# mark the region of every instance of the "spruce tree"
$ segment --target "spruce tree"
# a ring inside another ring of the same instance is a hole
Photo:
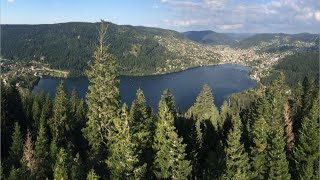
[[[69,119],[68,114],[68,100],[66,90],[64,87],[64,83],[62,80],[60,84],[58,87],[56,92],[55,99],[53,107],[53,115],[50,121],[50,126],[52,134],[53,141],[57,141],[56,142],[58,146],[62,146],[66,144],[67,142],[67,132],[69,131],[70,127]]]
[[[37,98],[35,98],[32,106],[33,123],[33,131],[31,132],[37,132],[38,128],[38,127],[40,123],[39,120],[40,122],[41,110],[42,112],[39,102],[38,103]]]
[[[258,99],[257,103],[255,106],[253,115],[253,119],[252,132],[250,132],[253,139],[253,145],[251,148],[251,157],[252,163],[251,161],[252,171],[252,178],[257,179],[265,179],[267,174],[268,166],[267,155],[268,141],[268,132],[270,127],[267,123],[268,115],[268,105],[266,100],[263,97]]]
[[[8,177],[8,180],[15,180],[22,179],[26,179],[26,177],[24,177],[22,171],[21,173],[21,168],[18,168],[12,167],[10,170]]]
[[[269,117],[267,123],[272,127],[268,133],[268,159],[267,157],[268,163],[268,179],[290,179],[289,169],[289,165],[286,156],[285,146],[286,147],[284,130],[285,126],[284,110],[285,98],[285,93],[287,88],[284,84],[284,75],[281,73],[279,77],[271,84],[266,91],[266,97],[268,101],[270,110],[269,111]]]
[[[111,173],[111,179],[139,179],[143,177],[145,172],[146,164],[142,167],[138,167],[138,159],[136,154],[135,146],[132,142],[132,140],[129,125],[129,115],[127,111],[127,107],[125,103],[122,108],[121,115],[121,119],[113,119],[112,128],[108,135],[108,158],[106,161]]]
[[[78,152],[74,158],[73,157],[72,166],[70,172],[70,176],[72,180],[80,180],[85,179],[85,173],[84,169],[85,170],[82,163],[79,153]]]
[[[57,158],[53,171],[54,175],[54,179],[60,180],[61,179],[69,179],[68,170],[68,159],[66,151],[62,148],[59,151],[59,152],[56,157]]]
[[[152,145],[150,139],[153,135],[153,124],[151,114],[147,107],[145,98],[142,90],[138,89],[136,94],[136,98],[133,102],[130,110],[130,114],[131,118],[130,123],[131,128],[130,129],[132,136],[132,141],[136,146],[136,152],[135,152],[138,156],[140,162],[140,166],[146,163],[150,166],[152,162],[152,157],[149,156],[152,155]]]
[[[6,179],[6,178],[3,172],[3,166],[1,161],[0,163],[0,177],[4,179]]]
[[[45,179],[51,171],[50,163],[49,144],[47,137],[46,130],[46,126],[45,128],[44,122],[41,122],[39,127],[38,134],[35,145],[35,155],[36,167],[36,171],[35,175],[37,179]]]
[[[212,95],[212,91],[210,87],[206,84],[205,83],[202,90],[196,99],[196,101],[193,106],[189,109],[187,113],[187,117],[195,119],[196,123],[195,123],[197,134],[197,141],[198,141],[200,146],[201,146],[203,139],[203,131],[205,131],[201,129],[201,124],[206,120],[210,120],[210,121],[215,129],[219,128],[218,127],[219,112],[214,104],[214,100]]]
[[[174,97],[172,93],[169,89],[165,89],[163,92],[163,94],[161,96],[161,100],[166,102],[167,105],[171,113],[173,114],[174,118],[178,118],[177,117],[178,112],[176,107]]]
[[[245,151],[243,143],[241,142],[242,130],[242,125],[241,120],[238,114],[237,114],[232,117],[232,128],[229,132],[227,142],[226,155],[226,170],[224,178],[229,179],[236,179],[240,180],[245,179],[250,179],[250,167],[248,154]]]
[[[12,134],[12,143],[10,147],[9,156],[10,162],[11,165],[17,168],[20,166],[20,159],[22,158],[23,152],[23,137],[21,132],[19,123],[17,122],[16,121],[14,128],[14,130]]]
[[[224,101],[220,109],[220,117],[218,123],[219,131],[222,132],[224,128],[225,122],[227,121],[230,111],[230,109],[228,103],[225,101]]]
[[[186,145],[182,143],[182,138],[179,138],[174,126],[174,117],[169,108],[164,100],[161,100],[159,104],[158,123],[157,121],[155,134],[153,147],[155,154],[154,169],[154,173],[157,179],[187,179],[191,176],[192,166],[190,165],[190,161],[186,160],[186,155],[185,151]]]
[[[311,108],[307,116],[303,118],[301,126],[298,133],[298,139],[296,147],[294,151],[294,157],[296,164],[296,171],[298,179],[318,179],[319,171],[319,156],[320,158],[319,149],[320,144],[319,131],[319,95],[313,100]]]
[[[118,79],[119,74],[115,58],[109,53],[106,45],[105,44],[106,35],[107,31],[106,25],[103,21],[100,23],[99,40],[99,45],[94,53],[94,61],[87,72],[87,75],[90,82],[89,88],[89,93],[87,94],[88,112],[88,120],[86,126],[83,130],[85,136],[88,141],[91,148],[91,152],[93,155],[102,153],[100,152],[103,150],[107,142],[107,135],[110,130],[111,126],[110,126],[115,118],[117,118],[120,104],[119,80]]]
[[[70,113],[71,115],[72,113],[73,117],[76,112],[78,101],[78,95],[76,89],[73,89],[70,97],[70,107],[69,105],[70,111],[69,109]]]
[[[87,180],[98,180],[101,178],[95,173],[94,169],[92,169],[88,172],[87,176]]]

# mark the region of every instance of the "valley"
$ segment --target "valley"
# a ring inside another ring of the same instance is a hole
[[[138,76],[164,74],[182,71],[191,68],[218,64],[231,63],[244,65],[252,67],[250,74],[251,78],[258,81],[263,77],[269,74],[273,66],[286,56],[296,53],[315,49],[319,43],[319,36],[310,34],[285,35],[287,34],[241,34],[215,33],[211,31],[203,33],[195,31],[187,32],[188,36],[186,37],[174,31],[154,28],[116,25],[108,22],[110,34],[108,38],[109,48],[116,58],[119,65],[120,74]],[[62,23],[64,24],[42,25],[4,25],[1,36],[2,53],[1,68],[5,70],[1,75],[3,81],[8,82],[10,78],[16,77],[14,83],[25,88],[29,86],[27,81],[46,75],[57,77],[72,77],[83,76],[86,68],[92,63],[90,55],[93,51],[95,42],[93,39],[96,35],[95,28],[96,24],[92,23]],[[205,42],[209,42],[210,38],[214,38],[214,44]],[[228,42],[224,41],[228,38]]]

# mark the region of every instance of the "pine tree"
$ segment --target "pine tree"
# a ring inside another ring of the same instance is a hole
[[[10,148],[9,155],[10,161],[12,166],[16,167],[16,168],[20,166],[20,159],[22,158],[23,152],[23,137],[18,122],[16,122],[15,125],[14,130],[12,136],[12,143]]]
[[[90,82],[89,88],[89,93],[87,94],[88,104],[88,120],[86,126],[83,130],[85,136],[88,141],[92,151],[90,152],[93,154],[100,154],[102,149],[106,145],[108,132],[110,131],[110,126],[115,118],[118,116],[118,112],[120,104],[120,95],[119,88],[118,71],[116,61],[112,55],[108,53],[108,50],[105,45],[105,40],[107,31],[105,23],[103,21],[100,23],[99,40],[99,45],[94,53],[94,57],[95,61],[87,72],[88,78]]]
[[[21,162],[22,165],[26,167],[26,168],[30,173],[32,177],[35,175],[36,169],[36,163],[34,155],[34,145],[32,139],[31,132],[30,134],[29,129],[27,135],[26,140],[24,146],[23,152],[23,156]]]
[[[143,92],[141,89],[138,89],[136,94],[136,98],[133,102],[130,111],[131,120],[130,123],[130,129],[132,136],[132,141],[136,146],[136,152],[135,152],[138,156],[140,163],[140,165],[144,165],[146,163],[150,166],[152,162],[152,157],[149,156],[152,155],[152,145],[150,139],[153,135],[153,127],[151,114],[148,110]]]
[[[232,128],[229,132],[227,141],[226,158],[226,168],[225,177],[223,178],[230,179],[237,179],[241,180],[250,178],[250,167],[248,155],[245,151],[243,143],[241,142],[242,126],[241,120],[238,114],[232,117]]]
[[[262,97],[262,98],[258,99],[256,106],[254,107],[253,122],[254,120],[252,127],[252,132],[249,132],[252,134],[253,142],[253,146],[251,147],[252,173],[252,178],[257,179],[266,179],[268,163],[267,158],[268,137],[269,125],[267,124],[268,112],[268,105],[266,100]]]
[[[144,176],[146,165],[143,167],[138,167],[138,159],[136,154],[135,146],[132,142],[132,140],[129,125],[129,115],[127,111],[127,107],[125,103],[122,108],[121,117],[120,119],[114,119],[111,131],[109,132],[108,137],[108,158],[106,162],[111,172],[111,179],[138,179]]]
[[[153,147],[155,154],[154,168],[154,172],[155,176],[159,179],[168,179],[166,178],[175,179],[187,179],[191,176],[192,167],[189,161],[185,159],[186,155],[185,151],[186,145],[182,143],[182,138],[179,138],[175,130],[174,123],[174,117],[169,108],[164,100],[161,100],[159,106],[158,121],[156,125],[156,129],[155,134]]]
[[[88,172],[87,176],[87,180],[98,180],[101,178],[95,173],[94,169],[92,169]]]
[[[319,179],[319,156],[320,158],[319,149],[320,144],[319,131],[319,110],[318,112],[319,104],[319,97],[318,95],[313,101],[311,108],[308,115],[303,118],[301,126],[298,133],[298,139],[296,148],[294,151],[294,157],[296,164],[296,170],[298,179]]]
[[[38,134],[35,145],[35,150],[36,170],[36,178],[39,179],[44,179],[49,176],[48,175],[50,172],[51,167],[50,166],[50,160],[49,147],[49,143],[47,139],[46,129],[44,125],[44,122],[41,122],[39,127]]]
[[[66,151],[62,148],[59,151],[59,152],[56,157],[57,159],[54,168],[53,173],[54,171],[54,179],[60,180],[69,179],[68,172],[68,159]]]
[[[67,140],[67,139],[66,135],[70,128],[70,126],[68,114],[68,100],[66,91],[64,87],[64,83],[62,80],[60,84],[58,87],[56,92],[55,99],[53,107],[53,115],[50,121],[50,126],[52,134],[53,141],[56,141],[58,146],[62,146],[66,144]]]

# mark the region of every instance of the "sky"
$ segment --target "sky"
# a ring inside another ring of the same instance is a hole
[[[320,33],[320,0],[1,0],[1,24],[47,24],[69,22],[97,22],[101,19],[118,24],[141,25],[139,26],[157,27],[179,31],[204,30],[212,30],[218,32],[260,33],[273,33],[277,32],[290,33],[300,33],[304,32],[315,33]]]

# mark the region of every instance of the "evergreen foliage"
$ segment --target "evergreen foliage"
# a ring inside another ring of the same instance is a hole
[[[87,180],[98,180],[101,178],[95,173],[94,169],[92,169],[88,172],[87,176]]]
[[[53,140],[57,142],[57,146],[62,146],[66,144],[67,140],[67,132],[69,131],[70,127],[69,119],[68,114],[69,116],[68,107],[69,105],[66,91],[64,87],[64,83],[62,80],[60,84],[58,87],[56,92],[55,99],[53,107],[53,114],[51,119],[50,120],[49,124],[51,129],[52,135]]]
[[[12,136],[12,145],[11,143],[9,154],[11,165],[17,168],[18,168],[20,163],[19,164],[21,157],[22,159],[23,151],[23,147],[24,143],[23,138],[21,131],[21,129],[18,122],[16,122],[14,128],[14,130]]]
[[[70,172],[70,176],[71,178],[69,179],[76,180],[81,180],[85,179],[85,169],[82,163],[82,161],[78,152],[74,158],[73,157],[72,166]]]
[[[152,137],[154,133],[154,125],[152,121],[153,119],[150,108],[146,106],[146,101],[142,90],[138,89],[136,94],[136,98],[132,103],[130,111],[130,115],[131,119],[129,125],[131,126],[130,131],[132,135],[132,142],[134,143],[136,147],[136,152],[134,152],[138,155],[139,163],[142,167],[146,165],[148,170],[149,170],[152,164],[152,156],[151,158],[152,152],[152,142],[149,137]]]
[[[252,178],[257,179],[266,179],[267,175],[268,165],[267,167],[268,163],[267,157],[268,157],[267,151],[268,145],[268,133],[270,130],[269,124],[267,122],[269,115],[268,111],[269,111],[268,103],[264,97],[260,98],[259,98],[255,107],[253,115],[253,119],[252,132],[251,131],[252,137],[253,145],[251,148],[251,156]]]
[[[54,178],[55,179],[69,179],[68,168],[68,156],[66,151],[62,148],[59,151],[59,152],[56,157],[57,159],[53,170]]]
[[[50,160],[49,148],[49,144],[46,128],[43,121],[42,123],[41,121],[40,126],[38,131],[38,135],[35,144],[35,154],[36,168],[35,177],[38,179],[45,179],[51,173]]]
[[[113,119],[112,126],[113,128],[109,130],[108,137],[108,145],[107,143],[108,151],[108,157],[106,161],[111,173],[111,179],[139,179],[143,177],[145,172],[146,166],[138,167],[138,163],[139,161],[136,154],[135,146],[132,142],[131,132],[130,134],[129,119],[130,119],[126,104],[124,104],[122,108],[121,115],[120,119]]]
[[[175,130],[174,123],[174,117],[164,99],[162,99],[159,104],[158,122],[156,124],[156,128],[153,147],[155,154],[154,168],[154,172],[155,176],[159,179],[168,179],[166,178],[175,179],[186,179],[191,176],[192,167],[189,161],[185,159],[186,155],[185,151],[186,145],[182,143],[182,138],[179,138]]]
[[[295,151],[294,152],[294,157],[296,164],[296,172],[299,179],[317,179],[319,174],[319,149],[320,143],[319,133],[319,96],[318,94],[312,103],[312,107],[307,115],[303,118],[301,127],[298,133],[298,139]]]
[[[224,178],[227,179],[236,179],[240,180],[245,179],[250,179],[250,167],[248,154],[245,151],[243,143],[241,142],[242,130],[242,124],[239,115],[234,115],[232,118],[232,128],[229,132],[227,142],[226,155],[226,170]]]
[[[88,120],[86,126],[83,130],[85,136],[91,146],[91,150],[93,154],[99,154],[105,146],[107,142],[107,137],[108,133],[111,129],[111,125],[113,121],[118,115],[118,110],[120,105],[118,72],[114,57],[109,53],[105,43],[107,29],[105,23],[101,22],[100,26],[99,37],[99,45],[96,50],[94,56],[95,61],[87,72],[88,78],[90,82],[89,89],[89,93],[87,94],[88,112]]]

